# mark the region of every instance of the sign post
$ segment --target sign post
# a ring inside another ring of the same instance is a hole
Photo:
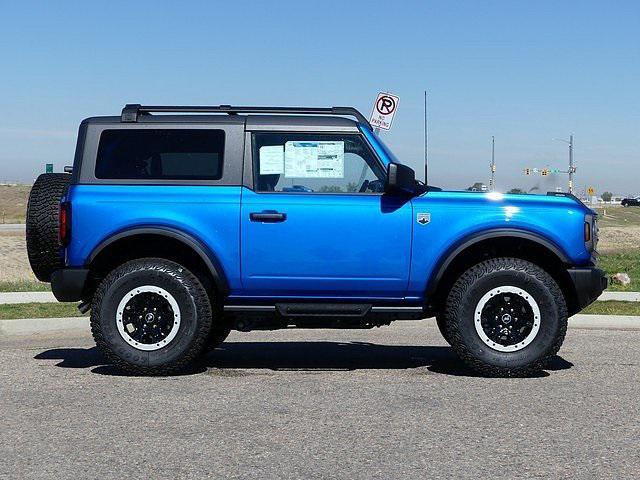
[[[380,92],[378,95],[374,104],[370,119],[371,125],[377,129],[389,130],[391,128],[393,119],[399,103],[399,97],[385,92]]]
[[[399,97],[385,92],[379,92],[374,104],[370,118],[370,123],[374,128],[374,133],[379,135],[380,129],[389,130],[391,127],[393,118],[397,109],[399,101]],[[366,176],[368,168],[366,164],[363,167],[358,183],[358,185],[362,184]]]

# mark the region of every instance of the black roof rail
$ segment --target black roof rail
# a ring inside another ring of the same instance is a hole
[[[128,123],[138,121],[138,116],[143,113],[157,112],[166,113],[170,112],[181,113],[225,113],[230,115],[255,113],[262,114],[292,114],[315,115],[332,115],[351,116],[357,119],[361,123],[372,129],[371,125],[367,119],[360,111],[353,107],[262,107],[240,106],[223,105],[213,106],[151,106],[136,104],[126,104],[122,111],[121,121]]]

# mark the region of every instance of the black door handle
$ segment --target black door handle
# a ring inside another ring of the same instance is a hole
[[[286,214],[274,211],[266,211],[262,212],[250,212],[250,220],[255,222],[274,223],[282,222],[286,220]]]

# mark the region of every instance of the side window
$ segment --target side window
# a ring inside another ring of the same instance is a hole
[[[361,136],[356,134],[260,133],[255,133],[253,137],[253,152],[256,190],[260,192],[305,192],[328,193],[381,193],[384,188],[384,174],[372,152]]]
[[[95,172],[96,177],[102,179],[117,179],[182,180],[219,180],[222,176],[224,141],[224,134],[223,130],[195,129],[114,129],[102,131],[99,144]]]

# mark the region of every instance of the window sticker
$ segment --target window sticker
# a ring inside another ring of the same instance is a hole
[[[273,146],[264,146],[260,147],[259,151],[260,175],[273,174],[280,174],[284,173],[284,145],[275,145]]]
[[[285,178],[344,178],[344,141],[290,141],[285,143],[284,159]]]
[[[335,142],[318,142],[318,170],[320,173],[319,177],[324,178],[344,178],[344,141],[337,141]]]

